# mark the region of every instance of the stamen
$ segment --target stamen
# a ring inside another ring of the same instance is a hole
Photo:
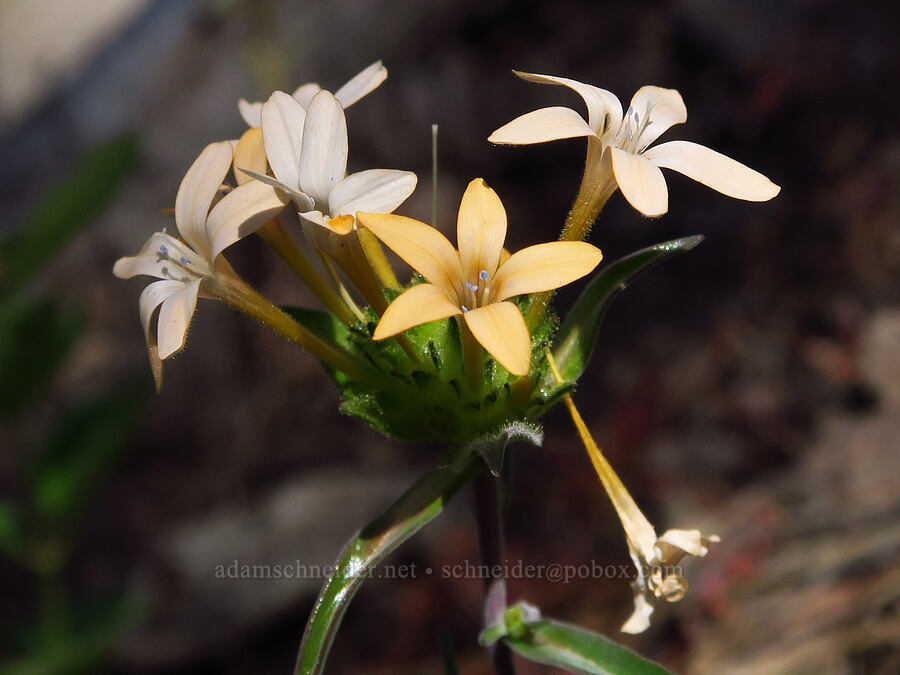
[[[190,264],[191,261],[185,257],[183,255],[180,259],[181,266],[182,265],[186,265]]]
[[[476,285],[471,284],[468,280],[464,281],[465,285],[469,290],[474,292],[478,290],[478,286]]]
[[[630,124],[627,129],[627,137],[629,141],[633,139],[633,130]]]
[[[636,110],[634,113],[634,119],[636,124],[639,124],[639,116]]]
[[[482,270],[479,274],[479,278],[484,281],[488,281],[490,277],[489,272],[488,274],[487,270]]]
[[[469,311],[467,307],[464,305],[462,305],[461,308],[462,312],[465,313]]]
[[[164,254],[162,255],[166,255],[168,254],[168,250],[166,246],[164,245],[160,245],[159,248],[160,253]]]

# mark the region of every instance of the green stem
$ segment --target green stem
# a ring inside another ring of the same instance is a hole
[[[347,305],[318,272],[291,238],[279,220],[272,219],[256,232],[312,291],[326,307],[339,319],[349,325],[357,320]]]
[[[427,472],[384,513],[366,526],[348,542],[335,563],[336,572],[329,577],[322,589],[311,614],[304,633],[294,671],[295,675],[317,675],[323,672],[328,654],[348,605],[375,565],[440,513],[457,491],[485,466],[479,456],[472,454],[462,468],[439,466]]]
[[[370,369],[346,353],[325,342],[309,331],[268,300],[245,282],[220,257],[219,264],[222,270],[218,270],[215,279],[208,287],[209,292],[225,303],[266,326],[312,354],[324,363],[344,373],[355,380],[363,382],[373,382],[378,378]]]

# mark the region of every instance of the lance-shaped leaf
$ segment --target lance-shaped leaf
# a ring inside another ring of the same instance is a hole
[[[597,675],[666,675],[669,671],[605,637],[577,626],[549,619],[539,618],[537,609],[523,603],[508,608],[501,623],[482,632],[480,640],[483,645],[487,646],[500,639],[521,656],[537,663],[563,668],[574,673]]]
[[[607,266],[588,284],[563,322],[553,346],[553,354],[564,380],[573,381],[578,379],[588,364],[595,345],[597,332],[607,309],[614,298],[642,273],[660,262],[696,247],[703,239],[703,235],[695,235],[658,244],[632,253]],[[553,377],[548,375],[544,384],[553,385]]]
[[[439,514],[454,495],[483,465],[477,455],[471,454],[461,467],[440,465],[427,472],[383,514],[366,526],[349,541],[335,563],[335,571],[328,579],[322,589],[310,616],[300,647],[294,675],[313,675],[323,672],[327,656],[347,607],[355,594],[374,566]]]

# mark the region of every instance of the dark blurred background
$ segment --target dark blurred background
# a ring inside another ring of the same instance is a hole
[[[669,171],[670,213],[645,220],[616,195],[591,234],[609,261],[645,245],[698,232],[708,237],[700,248],[651,272],[615,301],[576,399],[608,457],[658,530],[696,527],[724,538],[705,561],[686,563],[693,590],[679,605],[659,607],[652,629],[636,638],[617,633],[632,604],[625,579],[514,580],[511,595],[537,603],[547,614],[609,634],[681,673],[894,673],[900,671],[900,490],[897,423],[900,418],[900,152],[896,5],[890,2],[678,0],[674,2],[326,1],[36,0],[0,5],[0,626],[4,673],[288,673],[319,581],[217,580],[215,567],[240,562],[328,564],[355,529],[383,509],[417,474],[435,462],[440,448],[390,442],[336,412],[336,390],[314,360],[224,307],[202,300],[184,354],[167,361],[164,391],[154,394],[136,306],[144,282],[114,280],[111,265],[164,225],[186,167],[206,143],[243,132],[235,101],[314,80],[333,90],[373,60],[383,59],[391,74],[384,86],[349,110],[351,171],[375,167],[415,169],[421,186],[400,212],[430,219],[430,124],[440,124],[439,222],[449,231],[464,184],[479,175],[498,191],[509,213],[511,249],[555,238],[577,188],[584,152],[583,140],[519,148],[491,147],[485,137],[511,118],[544,105],[582,105],[571,91],[518,81],[511,68],[567,76],[610,89],[626,102],[643,83],[678,88],[689,107],[688,122],[663,137],[694,140],[744,162],[783,186],[770,204],[739,203]],[[453,647],[464,673],[490,673],[477,643],[481,582],[435,575],[369,581],[353,603],[335,646],[329,672],[441,673],[439,642]],[[508,558],[537,564],[628,563],[620,526],[562,409],[548,416],[544,448],[516,447]],[[469,494],[461,494],[449,510],[388,561],[437,569],[477,558]],[[279,303],[314,303],[259,241],[250,238],[227,254],[243,274]],[[522,673],[550,672],[522,662]]]

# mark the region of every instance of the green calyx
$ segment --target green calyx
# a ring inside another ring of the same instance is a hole
[[[491,447],[497,446],[494,439],[505,433],[515,437],[519,430],[531,429],[540,436],[533,423],[561,394],[561,387],[534,385],[547,380],[547,364],[543,357],[559,321],[550,312],[532,332],[532,361],[530,373],[524,377],[514,377],[486,353],[482,354],[480,373],[473,377],[467,372],[458,318],[452,318],[436,321],[409,329],[398,339],[375,341],[371,337],[377,323],[374,313],[367,316],[367,321],[346,326],[327,313],[308,309],[285,308],[289,314],[308,329],[353,355],[376,375],[366,381],[352,380],[342,372],[329,371],[342,391],[341,412],[361,420],[385,435],[406,440],[428,440],[476,448],[489,438]],[[520,308],[526,311],[528,299],[521,299]]]

